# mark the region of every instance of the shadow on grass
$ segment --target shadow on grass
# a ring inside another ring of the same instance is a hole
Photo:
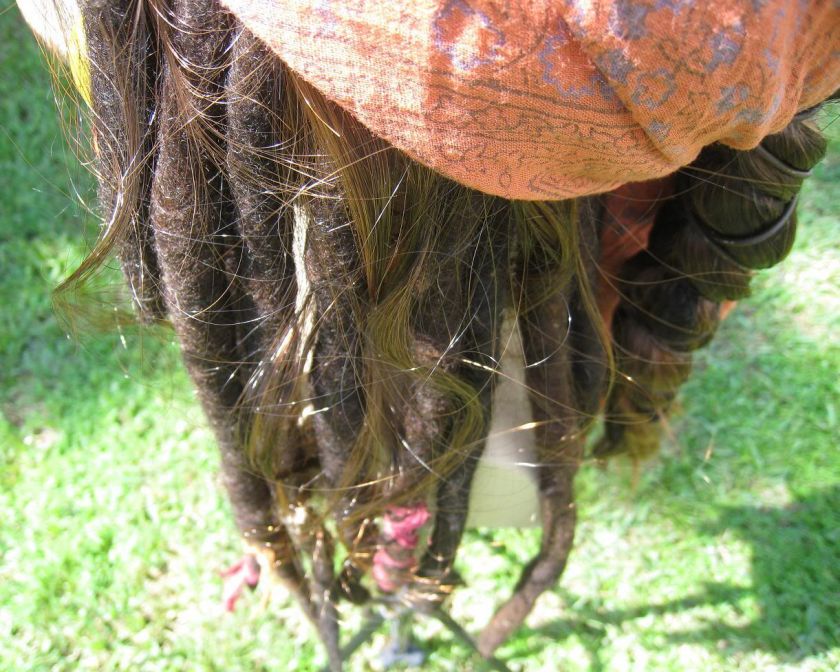
[[[785,660],[798,660],[822,652],[840,644],[836,625],[840,622],[840,487],[832,487],[795,500],[787,507],[727,507],[722,510],[719,521],[704,531],[715,533],[731,530],[752,546],[752,592],[759,605],[761,617],[746,626],[735,628],[714,625],[673,638],[679,641],[702,641],[724,637],[740,640],[745,646],[763,649]]]
[[[523,628],[518,638],[524,642],[532,639],[534,645],[521,650],[517,656],[527,657],[539,651],[543,639],[562,640],[576,635],[588,651],[593,672],[607,670],[600,654],[606,643],[611,628],[642,617],[681,613],[700,607],[734,603],[751,596],[758,604],[759,616],[747,625],[733,626],[723,622],[712,622],[699,629],[665,635],[666,641],[675,644],[689,643],[704,645],[722,655],[759,649],[772,654],[781,662],[796,662],[840,645],[837,629],[840,615],[840,486],[819,491],[783,507],[721,507],[719,521],[700,530],[708,534],[734,533],[752,546],[752,588],[722,583],[707,583],[701,592],[676,600],[629,609],[603,610],[596,605],[573,608],[574,617],[557,620],[538,628]],[[569,605],[576,601],[567,592],[564,596]]]

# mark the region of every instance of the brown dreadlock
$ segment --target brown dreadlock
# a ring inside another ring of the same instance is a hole
[[[322,635],[333,671],[342,667],[336,599],[368,600],[366,579],[378,550],[391,560],[380,584],[412,606],[435,609],[459,580],[452,568],[466,521],[472,477],[485,445],[501,351],[499,335],[504,311],[514,314],[521,335],[535,437],[542,534],[541,549],[479,639],[480,652],[488,657],[523,621],[541,593],[558,581],[571,548],[575,523],[573,479],[584,458],[585,440],[605,398],[606,427],[594,454],[646,456],[659,444],[658,423],[691,370],[691,352],[711,340],[720,318],[720,302],[746,296],[752,271],[780,262],[793,244],[797,192],[826,147],[808,112],[749,152],[711,146],[677,176],[675,194],[662,204],[646,249],[625,263],[618,280],[621,299],[611,326],[611,342],[592,298],[607,279],[599,271],[603,198],[567,202],[510,202],[469,190],[406,158],[294,75],[213,0],[85,0],[81,5],[91,80],[92,124],[104,225],[98,246],[58,292],[66,294],[86,282],[112,251],[117,253],[142,320],[170,322],[221,449],[223,475],[238,527],[273,573],[289,587]],[[421,559],[413,562],[413,546],[377,522],[397,506],[432,506],[435,522]],[[337,544],[347,549],[343,567],[336,572]]]

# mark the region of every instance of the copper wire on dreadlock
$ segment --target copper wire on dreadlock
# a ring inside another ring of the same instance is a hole
[[[253,584],[254,558],[293,593],[322,637],[333,672],[342,668],[337,600],[365,602],[377,588],[396,602],[434,612],[460,581],[454,563],[466,524],[472,480],[486,443],[502,351],[499,336],[505,311],[514,316],[522,342],[536,456],[542,542],[539,551],[477,641],[480,654],[489,657],[522,623],[540,595],[556,583],[571,551],[575,527],[574,478],[585,457],[586,438],[603,406],[607,423],[594,455],[648,456],[660,443],[659,423],[691,369],[691,353],[711,340],[721,318],[721,303],[746,296],[753,270],[776,264],[788,253],[794,237],[796,198],[803,181],[826,148],[808,113],[749,152],[712,145],[676,177],[675,195],[661,205],[646,249],[626,261],[618,276],[620,303],[607,326],[592,299],[609,279],[599,273],[604,202],[596,197],[571,202],[509,202],[456,184],[402,155],[300,79],[213,0],[127,0],[115,3],[82,2],[91,73],[92,123],[104,226],[99,244],[64,289],[85,282],[111,251],[117,253],[141,319],[170,321],[220,448],[222,473],[237,525],[251,548],[245,568]]]
[[[253,330],[253,300],[245,294],[238,278],[243,250],[234,237],[232,205],[223,166],[225,119],[219,96],[225,79],[229,42],[228,19],[201,1],[178,4],[156,15],[162,61],[159,99],[157,153],[152,181],[151,221],[160,264],[169,319],[179,337],[185,361],[220,446],[223,476],[239,529],[269,557],[270,566],[298,598],[312,618],[309,595],[292,549],[292,542],[277,512],[273,484],[252,470],[241,443],[239,429],[250,410],[239,405],[252,368],[244,330]]]

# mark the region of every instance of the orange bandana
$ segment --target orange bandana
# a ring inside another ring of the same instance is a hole
[[[661,177],[692,161],[702,147],[718,140],[737,148],[753,147],[766,135],[781,130],[797,111],[816,105],[840,87],[840,5],[832,0],[419,0],[221,0],[224,4],[286,63],[329,98],[348,110],[372,131],[422,163],[462,183],[488,193],[519,199],[559,199],[607,191],[625,183]]]

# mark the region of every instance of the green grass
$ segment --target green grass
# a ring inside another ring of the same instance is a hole
[[[3,178],[0,218],[0,670],[310,670],[323,656],[294,607],[278,598],[265,610],[254,600],[232,616],[221,612],[218,572],[241,550],[216,476],[217,454],[168,333],[114,332],[85,337],[80,344],[68,340],[51,311],[49,292],[84,255],[97,226],[78,202],[91,199],[91,181],[65,146],[42,61],[13,8],[0,14],[0,174]],[[727,320],[713,346],[699,356],[696,373],[682,394],[683,412],[673,422],[673,437],[634,487],[627,469],[585,469],[579,481],[580,522],[576,548],[559,588],[545,596],[523,630],[499,652],[512,666],[527,670],[611,671],[834,670],[840,668],[840,462],[839,452],[840,308],[840,122],[831,129],[835,147],[802,196],[800,241],[786,264],[759,277],[754,295]],[[460,567],[470,586],[454,596],[453,613],[475,631],[515,579],[515,571],[537,547],[533,530],[470,534]],[[432,652],[429,670],[474,669],[478,663],[438,625],[424,622],[419,630]],[[383,634],[355,660],[352,669],[369,669]]]

